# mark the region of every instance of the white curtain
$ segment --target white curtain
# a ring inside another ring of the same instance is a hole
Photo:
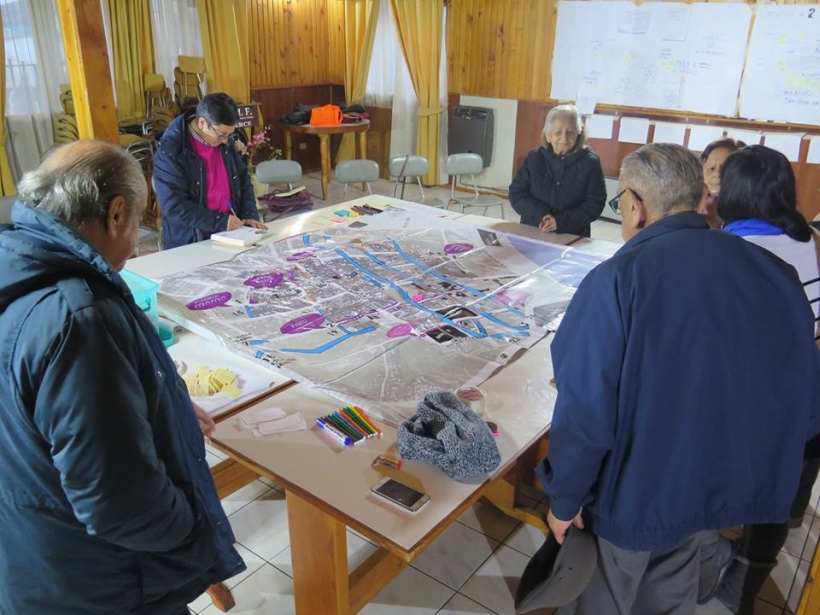
[[[390,0],[381,0],[373,51],[366,89],[364,105],[385,108],[392,108],[392,123],[390,145],[390,157],[416,152],[418,102],[407,65],[402,52]],[[441,118],[441,172],[440,183],[447,183],[447,177],[443,170],[447,149],[447,113],[442,113]],[[447,78],[445,45],[446,35],[442,41],[442,61],[440,71],[440,79],[441,105],[447,107]]]
[[[6,110],[9,138],[7,148],[14,178],[17,182],[22,174],[37,167],[43,155],[54,143],[53,134],[52,113],[63,111],[59,99],[59,84],[69,82],[55,0],[0,0],[3,17],[6,60],[6,81],[7,93]]]
[[[178,64],[178,56],[182,55],[200,57],[204,57],[200,33],[199,22],[196,0],[151,0],[151,15],[154,39],[156,71],[164,76],[166,83],[173,95],[174,69]]]

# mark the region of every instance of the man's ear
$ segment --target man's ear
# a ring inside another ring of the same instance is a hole
[[[631,196],[629,205],[632,209],[632,214],[631,219],[636,229],[644,229],[648,224],[648,211],[644,202],[636,197],[633,191]]]
[[[117,195],[110,200],[107,206],[107,219],[106,230],[109,235],[113,237],[121,236],[125,231],[128,225],[129,213],[123,196]]]

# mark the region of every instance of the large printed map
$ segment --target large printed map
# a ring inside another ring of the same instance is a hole
[[[423,214],[387,212],[343,225],[304,234],[242,252],[230,260],[164,279],[161,290],[163,312],[181,325],[302,382],[308,382],[347,403],[354,403],[391,423],[413,414],[417,403],[432,390],[479,384],[509,361],[543,338],[559,319],[579,282],[603,258],[562,246],[529,240]]]

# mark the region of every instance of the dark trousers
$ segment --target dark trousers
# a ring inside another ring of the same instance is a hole
[[[699,552],[703,532],[690,537],[671,550],[662,552],[631,551],[622,549],[603,539],[598,538],[598,566],[588,586],[576,601],[559,609],[559,615],[695,615],[698,588]]]

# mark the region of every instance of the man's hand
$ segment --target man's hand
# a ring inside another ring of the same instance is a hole
[[[227,230],[232,231],[242,227],[244,223],[243,220],[232,214],[230,214],[228,218],[227,226]]]
[[[539,230],[543,233],[550,232],[554,232],[557,227],[557,223],[555,219],[551,214],[546,214],[542,219],[539,225]]]
[[[202,408],[196,403],[192,402],[201,430],[204,436],[211,436],[215,430],[216,427],[213,418]]]
[[[265,224],[259,221],[252,219],[246,219],[242,221],[244,225],[254,228],[262,230],[268,230]]]
[[[566,534],[570,526],[573,525],[579,529],[584,529],[584,524],[582,518],[582,514],[583,508],[581,508],[573,520],[563,521],[556,518],[551,509],[548,514],[547,522],[550,529],[554,535],[558,543],[562,544],[566,536]]]

